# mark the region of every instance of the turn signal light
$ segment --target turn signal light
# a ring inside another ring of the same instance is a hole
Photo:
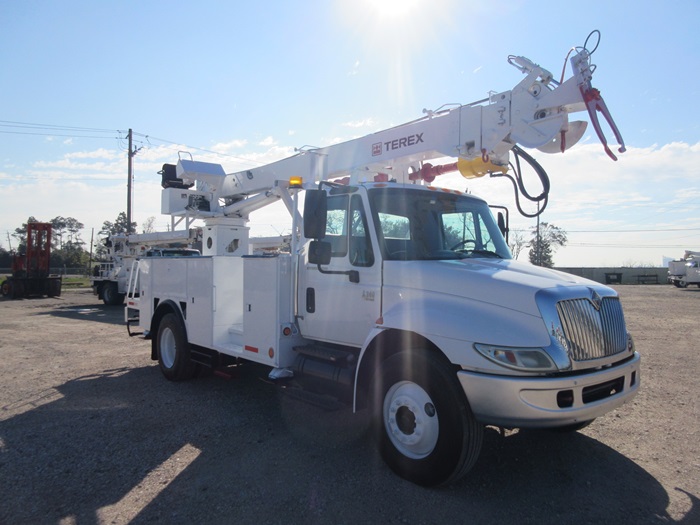
[[[291,176],[289,180],[289,187],[292,188],[298,188],[302,187],[303,179],[302,177],[298,176]]]

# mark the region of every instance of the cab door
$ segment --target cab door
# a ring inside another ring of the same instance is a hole
[[[381,305],[381,268],[375,236],[370,228],[365,204],[360,193],[345,193],[328,197],[327,208],[326,234],[323,240],[331,244],[331,259],[329,264],[322,266],[322,270],[334,273],[320,273],[317,265],[308,262],[308,256],[301,262],[298,288],[299,324],[304,337],[329,342],[359,347],[363,344],[367,335],[380,315]]]

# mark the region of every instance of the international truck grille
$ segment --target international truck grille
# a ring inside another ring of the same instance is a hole
[[[583,361],[601,358],[613,355],[625,350],[627,345],[627,333],[621,306],[618,298],[614,297],[600,298],[597,302],[587,299],[576,299],[557,302],[557,310],[571,357],[575,361]]]

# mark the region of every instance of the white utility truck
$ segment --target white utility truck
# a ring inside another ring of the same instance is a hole
[[[154,232],[138,234],[114,234],[105,239],[104,243],[107,249],[107,261],[96,264],[90,278],[93,291],[106,305],[119,305],[123,303],[131,269],[135,259],[148,256],[183,256],[200,255],[199,251],[190,247],[201,241],[201,229],[193,228],[185,231]],[[180,248],[171,248],[174,244]]]
[[[668,281],[675,286],[681,288],[685,288],[690,284],[694,284],[700,287],[700,252],[686,250],[682,259],[669,262]]]
[[[592,88],[590,54],[584,47],[572,50],[573,77],[558,83],[548,71],[520,56],[509,60],[527,75],[513,90],[492,94],[486,101],[432,112],[417,120],[341,144],[300,151],[296,156],[229,175],[219,165],[180,159],[175,169],[182,186],[163,189],[161,211],[177,218],[204,220],[202,257],[187,258],[145,258],[138,261],[128,287],[125,311],[127,326],[152,341],[151,355],[169,380],[189,379],[203,366],[215,368],[250,361],[269,366],[269,377],[316,399],[373,411],[378,446],[385,461],[396,473],[417,484],[431,486],[452,482],[468,472],[480,453],[484,425],[576,430],[633,398],[640,386],[640,358],[627,331],[618,293],[604,285],[567,274],[513,261],[503,234],[507,229],[501,213],[496,220],[485,201],[472,195],[431,185],[436,176],[454,168],[468,178],[508,170],[510,154],[521,151],[517,144],[550,152],[567,150],[582,136],[586,123],[568,121],[568,114],[587,109],[609,156],[615,158],[600,129],[596,113],[603,113],[624,152],[624,145],[598,91]],[[254,255],[247,225],[250,212],[281,199],[289,211],[292,235],[287,251]],[[447,166],[433,166],[427,161],[447,157],[457,161]]]

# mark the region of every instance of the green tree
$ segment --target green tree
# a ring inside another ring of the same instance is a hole
[[[65,218],[66,227],[68,234],[68,242],[80,245],[84,245],[84,243],[80,237],[80,231],[84,228],[84,224],[72,217]]]
[[[52,226],[52,246],[58,248],[62,248],[63,242],[63,237],[66,227],[66,219],[60,216],[58,216],[50,221]]]
[[[65,244],[64,241],[64,237],[67,237],[67,241],[75,245],[83,245],[84,243],[80,238],[79,232],[84,228],[84,224],[72,217],[66,217],[58,216],[53,219],[50,222],[52,226],[52,242],[53,246],[59,249],[63,249]]]
[[[149,216],[142,225],[142,233],[151,233],[155,231],[155,223],[156,217],[154,216]]]
[[[21,227],[15,229],[15,232],[11,235],[18,240],[18,245],[15,253],[22,253],[26,250],[27,234],[27,224],[29,223],[40,222],[34,216],[30,216],[25,224],[24,222]]]
[[[548,223],[544,222],[539,224],[539,232],[537,227],[531,228],[533,236],[528,245],[530,249],[529,256],[530,262],[535,265],[550,268],[554,266],[553,259],[553,253],[557,248],[565,246],[568,240],[566,232],[562,229]]]
[[[523,231],[519,230],[515,230],[511,229],[509,233],[509,247],[513,256],[513,258],[517,260],[522,250],[527,244]]]
[[[0,268],[7,269],[11,268],[12,264],[12,260],[11,253],[3,247],[0,247]]]
[[[137,222],[131,222],[130,228],[127,222],[126,212],[120,212],[115,222],[105,221],[100,232],[100,234],[108,235],[124,233],[128,233],[135,232],[137,227]]]

